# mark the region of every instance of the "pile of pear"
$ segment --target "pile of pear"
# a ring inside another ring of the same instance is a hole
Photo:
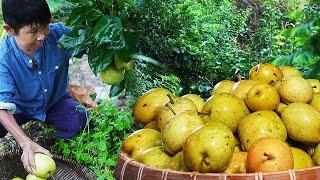
[[[230,80],[223,80],[213,86],[211,97],[205,100],[196,94],[186,94],[182,96],[175,96],[169,90],[159,87],[150,90],[137,99],[133,108],[133,117],[136,122],[142,124],[144,128],[136,131],[127,137],[123,142],[121,150],[124,155],[148,166],[164,169],[169,169],[177,171],[195,171],[201,173],[224,173],[228,174],[262,172],[278,172],[293,169],[302,169],[320,165],[320,82],[316,79],[305,79],[297,68],[289,66],[277,66],[267,63],[262,63],[251,68],[248,79],[243,79],[237,82]]]

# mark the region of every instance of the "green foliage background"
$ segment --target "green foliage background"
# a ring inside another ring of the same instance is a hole
[[[172,70],[181,80],[183,89],[182,93],[186,93],[191,92],[200,94],[204,97],[208,97],[214,84],[223,79],[232,79],[235,73],[239,72],[246,77],[248,72],[252,66],[260,62],[271,62],[279,56],[287,56],[293,51],[293,47],[278,48],[275,36],[290,25],[291,21],[289,14],[290,10],[296,8],[299,2],[289,4],[282,1],[273,0],[259,1],[236,1],[232,0],[214,1],[190,0],[170,0],[166,1],[156,0],[150,0],[145,3],[141,12],[138,16],[137,25],[138,38],[139,46],[146,55],[154,58],[168,65]]]
[[[288,28],[280,33],[278,37],[281,37],[278,42],[283,45],[278,47],[279,48],[291,46],[294,50],[289,56],[283,57],[279,56],[274,62],[275,64],[282,65],[292,65],[299,68],[300,70],[304,72],[304,78],[313,78],[320,79],[320,57],[319,59],[320,51],[320,2],[316,0],[312,0],[309,5],[304,9],[299,10],[292,13],[290,17],[293,21],[294,27]]]

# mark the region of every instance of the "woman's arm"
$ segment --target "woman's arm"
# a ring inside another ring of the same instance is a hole
[[[22,161],[25,169],[30,173],[31,173],[33,168],[35,168],[34,157],[34,153],[38,152],[52,156],[49,151],[45,149],[36,143],[34,142],[28,137],[25,134],[17,123],[14,117],[10,112],[9,110],[0,110],[0,122],[5,128],[15,139],[23,151],[21,158]]]

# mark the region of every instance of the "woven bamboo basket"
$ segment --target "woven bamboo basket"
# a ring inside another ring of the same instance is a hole
[[[115,170],[114,175],[117,180],[320,180],[320,166],[315,167],[306,169],[285,171],[274,173],[258,173],[236,174],[212,173],[183,172],[166,169],[162,169],[146,166],[122,154],[121,154],[117,162]]]
[[[94,173],[88,168],[82,165],[77,164],[75,161],[69,160],[59,156],[54,156],[53,158],[57,166],[56,172],[52,175],[54,176],[48,179],[51,180],[95,180],[97,179]],[[0,180],[9,180],[13,178],[14,177],[20,177],[25,178],[28,174],[25,170],[21,161],[21,153],[17,151],[16,152],[12,152],[4,153],[0,154]]]

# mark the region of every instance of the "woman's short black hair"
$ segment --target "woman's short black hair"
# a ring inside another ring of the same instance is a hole
[[[14,29],[15,33],[19,33],[19,31],[23,26],[37,24],[44,25],[49,24],[49,23],[51,19],[51,13],[48,5],[46,1],[47,0],[2,0],[2,9],[4,22]]]

